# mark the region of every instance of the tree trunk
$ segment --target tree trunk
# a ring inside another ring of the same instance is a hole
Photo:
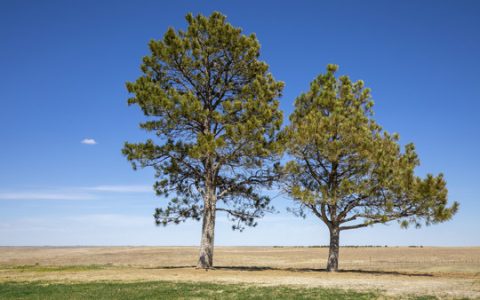
[[[200,247],[199,260],[196,268],[207,269],[211,269],[213,266],[214,237],[215,224],[216,210],[216,201],[215,196],[212,191],[208,192],[204,202],[204,211],[203,218],[201,243]]]
[[[331,228],[330,229],[330,243],[328,259],[327,266],[327,271],[331,272],[335,272],[338,271],[339,246],[339,235],[340,231],[338,227],[333,227]]]

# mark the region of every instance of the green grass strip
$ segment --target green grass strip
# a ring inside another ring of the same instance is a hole
[[[360,292],[320,288],[298,288],[283,286],[276,286],[272,287],[232,284],[194,283],[158,282],[118,283],[109,283],[99,282],[74,284],[40,283],[23,283],[14,282],[0,283],[0,299],[108,299],[360,299],[378,299],[378,294],[371,292]]]

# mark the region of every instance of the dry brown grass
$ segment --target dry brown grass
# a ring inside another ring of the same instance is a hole
[[[470,248],[436,248],[432,247],[418,248],[341,248],[340,261],[341,273],[329,274],[324,271],[328,249],[320,248],[223,247],[217,247],[215,255],[216,270],[207,271],[195,270],[193,267],[196,261],[197,249],[193,247],[82,247],[68,248],[0,247],[0,281],[22,281],[37,280],[61,282],[97,281],[148,281],[152,280],[203,281],[235,283],[250,283],[268,285],[290,285],[336,287],[363,290],[375,289],[384,291],[388,295],[434,295],[442,297],[461,297],[480,298],[480,247]],[[86,266],[82,268],[69,268],[63,266]],[[52,268],[44,266],[57,266]]]

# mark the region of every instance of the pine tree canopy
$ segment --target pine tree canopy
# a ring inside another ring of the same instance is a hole
[[[353,82],[346,76],[336,77],[337,65],[329,65],[325,74],[320,75],[311,83],[309,91],[299,96],[295,102],[295,111],[290,117],[290,123],[282,134],[287,151],[292,158],[286,165],[285,187],[290,196],[299,204],[291,210],[304,217],[306,211],[310,211],[324,222],[331,229],[345,230],[359,228],[378,223],[385,223],[396,220],[405,228],[410,224],[418,226],[446,221],[454,215],[458,208],[458,202],[448,207],[446,183],[442,174],[436,176],[429,174],[424,178],[416,176],[414,170],[420,164],[413,144],[406,144],[402,152],[397,134],[390,134],[384,130],[374,121],[372,108],[373,104],[369,90],[362,81]]]
[[[270,186],[273,180],[274,159],[282,152],[275,138],[283,119],[278,100],[285,84],[274,79],[267,64],[259,59],[260,45],[255,35],[243,35],[241,29],[233,27],[222,14],[216,12],[209,16],[187,14],[188,27],[185,31],[169,28],[162,40],[152,40],[149,44],[151,54],[144,57],[141,67],[143,75],[134,82],[127,83],[127,89],[133,96],[128,101],[129,105],[138,105],[148,119],[139,126],[144,130],[155,133],[157,137],[140,143],[126,143],[123,152],[135,167],[154,167],[157,179],[155,186],[156,194],[170,198],[168,206],[156,210],[155,217],[158,224],[178,223],[190,218],[200,221],[206,207],[225,212],[234,223],[233,229],[242,229],[245,225],[254,226],[257,218],[272,209],[268,197],[262,195],[259,188]]]

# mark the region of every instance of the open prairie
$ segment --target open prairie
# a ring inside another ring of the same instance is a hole
[[[340,272],[331,274],[324,271],[328,249],[324,248],[268,247],[217,247],[215,254],[216,270],[204,271],[194,269],[198,250],[194,247],[0,247],[0,282],[24,282],[33,281],[63,283],[93,282],[102,281],[123,282],[172,281],[226,283],[242,283],[271,286],[286,285],[297,287],[322,287],[347,289],[359,291],[377,291],[386,296],[429,295],[444,298],[480,298],[480,247],[462,248],[431,247],[417,248],[402,247],[374,248],[342,248],[340,255]]]

